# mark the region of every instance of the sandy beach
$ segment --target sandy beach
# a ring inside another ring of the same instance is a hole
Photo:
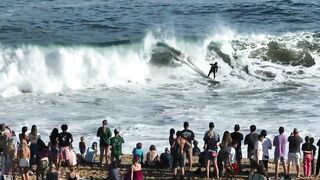
[[[84,179],[103,180],[108,177],[107,167],[99,167],[98,165],[88,166],[90,165],[83,166],[85,165],[76,165],[76,171],[80,174],[80,179]],[[163,180],[168,179],[172,179],[171,169],[153,168],[147,167],[143,167],[142,169],[145,179]],[[195,163],[191,171],[186,171],[185,179],[205,179],[205,168],[202,169],[203,172],[199,174],[195,174],[197,167],[197,163]],[[132,159],[132,155],[124,155],[122,158],[122,162],[120,167],[121,175],[125,175],[129,169]],[[274,169],[275,167],[273,161],[269,161],[269,174],[272,180],[274,178]],[[68,168],[61,168],[60,171],[61,171],[60,178],[62,180],[66,179],[66,172],[69,171]],[[249,163],[247,159],[243,159],[244,172],[245,171],[249,170]],[[238,174],[235,179],[247,179],[249,175],[245,174]],[[291,179],[295,179],[295,167],[292,166],[291,173]],[[301,179],[307,179],[309,178],[303,178],[303,166],[301,166]],[[195,162],[199,161],[197,157],[193,157],[194,161]],[[320,179],[313,176],[313,177],[309,179]],[[36,177],[32,175],[31,179],[36,179]],[[281,174],[283,172],[282,168],[279,169]],[[96,162],[98,162],[98,158],[96,156]],[[223,177],[219,179],[227,179]],[[212,170],[213,172],[213,167]]]

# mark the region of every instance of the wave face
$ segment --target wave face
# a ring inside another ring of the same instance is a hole
[[[130,81],[139,82],[147,76],[149,72],[147,65],[143,60],[142,55],[139,51],[139,47],[132,45],[128,48],[126,46],[108,47],[98,47],[76,46],[69,47],[59,46],[46,46],[25,45],[16,47],[9,47],[1,46],[0,51],[0,82],[1,80],[0,90],[1,94],[15,94],[21,92],[38,92],[43,93],[59,92],[65,89],[79,89],[97,86],[98,85],[106,85],[110,86],[117,85]]]
[[[239,82],[258,80],[282,82],[289,81],[300,81],[305,78],[319,77],[320,33],[292,33],[279,36],[265,35],[242,35],[229,30],[224,30],[223,33],[216,33],[201,40],[178,39],[173,36],[163,36],[158,34],[148,33],[141,43],[100,46],[88,45],[71,45],[67,46],[57,45],[46,46],[34,45],[24,45],[16,46],[0,45],[0,95],[7,96],[28,92],[43,93],[61,92],[66,89],[83,89],[101,85],[106,86],[114,86],[125,85],[129,82],[144,83],[150,79],[157,78],[152,72],[152,68],[159,67],[179,68],[190,73],[184,73],[194,77],[198,74],[206,74],[209,69],[208,64],[214,61],[218,62],[220,67],[219,74],[221,80]]]

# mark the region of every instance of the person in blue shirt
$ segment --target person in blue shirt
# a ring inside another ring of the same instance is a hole
[[[132,152],[133,156],[133,158],[136,154],[139,158],[139,163],[142,164],[143,164],[143,157],[142,142],[141,144],[140,142],[136,144],[136,148],[134,148]]]

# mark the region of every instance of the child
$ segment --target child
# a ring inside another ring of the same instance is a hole
[[[143,155],[142,146],[142,142],[141,144],[140,142],[136,144],[136,148],[134,148],[132,154],[133,152],[133,157],[137,156],[139,158],[138,162],[141,164],[143,164]]]
[[[200,148],[198,146],[198,141],[194,140],[193,143],[194,146],[192,152],[193,152],[193,156],[199,156],[199,155],[201,152]]]
[[[311,162],[313,158],[313,152],[312,145],[311,145],[309,136],[306,136],[305,138],[305,142],[302,146],[303,156],[303,168],[305,177],[311,177]]]
[[[79,147],[81,156],[84,157],[84,154],[86,150],[86,145],[84,141],[84,137],[83,136],[80,138]]]
[[[46,179],[49,180],[59,180],[59,173],[56,169],[55,165],[53,163],[49,168],[49,170],[46,175]]]
[[[231,177],[229,176],[232,175],[233,179],[237,173],[238,174],[240,171],[240,170],[237,163],[236,154],[236,150],[238,143],[236,141],[232,141],[231,146],[228,147],[228,151],[229,155],[227,163],[228,161],[228,164],[226,166],[226,171],[227,177]]]
[[[118,163],[115,161],[113,161],[112,160],[111,165],[108,170],[109,170],[108,177],[107,179],[110,180],[121,180],[122,178],[120,174],[120,168],[118,167]]]
[[[315,162],[314,161],[317,148],[316,147],[314,144],[314,139],[312,136],[310,139],[310,143],[312,147],[313,151],[313,156],[311,164],[312,168],[311,173],[312,175],[315,174]]]

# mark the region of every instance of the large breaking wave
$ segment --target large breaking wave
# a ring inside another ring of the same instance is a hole
[[[201,40],[180,39],[172,35],[148,33],[140,43],[123,44],[99,46],[89,45],[70,45],[66,46],[60,45],[0,45],[0,96],[8,96],[26,92],[47,93],[58,92],[68,89],[82,89],[101,85],[108,86],[125,85],[132,82],[139,83],[144,83],[151,79],[156,78],[151,71],[152,68],[166,69],[179,68],[189,72],[190,76],[186,77],[204,75],[209,69],[209,63],[217,61],[220,67],[219,80],[236,82],[256,80],[281,82],[292,81],[301,81],[308,78],[319,77],[320,33],[290,33],[276,36],[272,35],[250,35],[238,34],[230,30],[226,30],[221,33],[215,33]]]

